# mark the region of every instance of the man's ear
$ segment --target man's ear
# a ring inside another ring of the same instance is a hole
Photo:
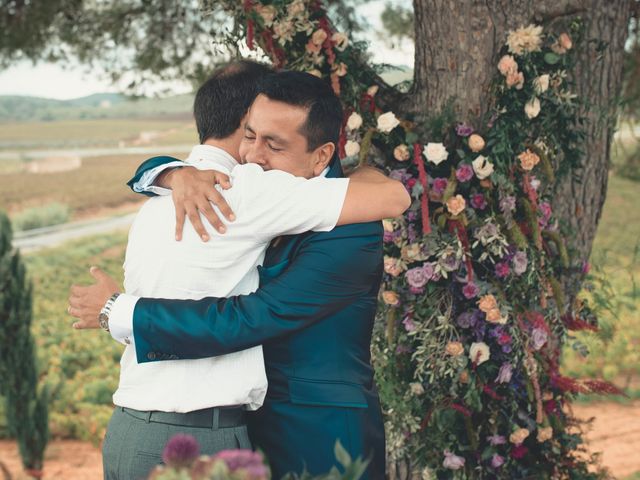
[[[328,142],[315,149],[314,153],[314,165],[313,170],[314,176],[320,175],[330,163],[333,157],[335,150],[335,144],[332,142]]]

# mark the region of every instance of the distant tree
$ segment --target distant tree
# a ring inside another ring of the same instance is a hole
[[[16,438],[23,464],[28,474],[39,479],[42,475],[44,451],[48,440],[48,401],[49,397],[46,387],[38,392],[38,378],[33,339],[30,330],[32,315],[32,287],[26,275],[26,270],[19,253],[12,248],[12,233],[10,221],[4,213],[0,212],[0,393],[4,398],[8,429],[11,436]]]

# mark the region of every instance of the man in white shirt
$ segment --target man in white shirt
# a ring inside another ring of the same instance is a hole
[[[252,141],[241,122],[255,93],[255,87],[260,77],[268,73],[266,67],[249,62],[240,62],[219,70],[197,93],[194,108],[202,144],[194,147],[186,163],[200,170],[211,170],[228,176],[232,187],[220,192],[238,220],[227,223],[225,235],[203,222],[211,241],[204,243],[189,222],[181,242],[173,238],[176,221],[173,203],[167,190],[149,185],[170,163],[150,171],[137,186],[165,195],[151,199],[142,207],[130,231],[125,261],[125,295],[113,304],[112,316],[122,318],[131,307],[131,299],[141,297],[197,300],[206,297],[224,297],[247,294],[256,290],[259,283],[258,267],[262,264],[267,246],[275,236],[310,231],[329,231],[336,225],[369,221],[400,214],[409,204],[408,196],[402,185],[368,169],[357,172],[349,179],[303,178],[278,170],[264,171],[257,163],[239,164],[239,143]],[[166,362],[138,363],[128,328],[111,322],[111,335],[127,345],[121,361],[120,385],[114,396],[115,411],[103,445],[105,479],[145,477],[151,468],[160,461],[162,449],[168,439],[176,433],[187,433],[196,437],[204,453],[210,454],[225,448],[250,447],[242,411],[259,409],[265,397],[267,386],[261,346],[217,357],[178,361],[169,357]],[[334,155],[332,142],[319,151],[317,169],[321,172]],[[268,108],[263,99],[254,105],[255,109]]]

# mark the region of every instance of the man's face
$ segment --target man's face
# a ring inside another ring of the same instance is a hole
[[[297,176],[309,178],[319,175],[325,168],[333,154],[334,147],[332,143],[326,144],[311,152],[307,151],[307,139],[299,132],[307,117],[307,109],[272,100],[263,95],[259,95],[252,105],[247,115],[239,151],[242,163],[257,163],[265,170],[277,169],[282,170]]]

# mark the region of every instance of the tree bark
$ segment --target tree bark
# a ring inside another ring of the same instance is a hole
[[[578,46],[578,69],[574,72],[577,96],[587,105],[582,113],[586,120],[584,127],[585,136],[583,166],[573,175],[568,175],[558,186],[554,209],[561,223],[571,231],[571,247],[575,250],[574,263],[578,265],[589,257],[606,193],[611,140],[614,131],[616,108],[622,82],[623,52],[633,0],[487,0],[414,0],[415,28],[415,58],[413,87],[395,111],[420,119],[440,110],[452,98],[457,118],[479,127],[490,108],[489,88],[497,72],[498,56],[510,30],[533,23],[542,24],[548,32],[557,22],[565,22],[579,15],[584,23],[585,30],[584,41]],[[411,479],[411,460],[407,459],[400,465],[390,465],[390,479]],[[579,285],[580,268],[576,270],[572,284]]]

